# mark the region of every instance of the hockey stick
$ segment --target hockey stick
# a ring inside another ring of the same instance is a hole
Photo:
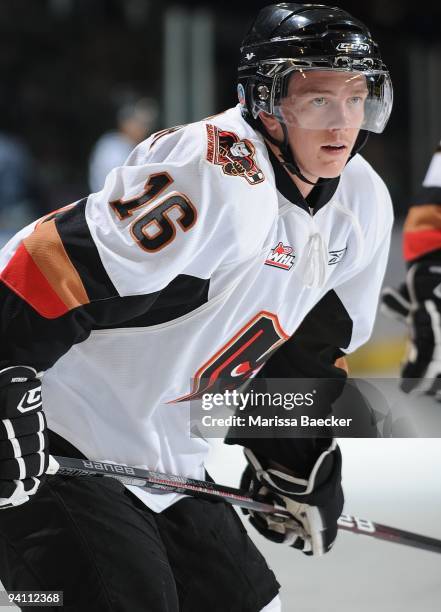
[[[261,502],[251,497],[247,492],[234,488],[221,485],[211,482],[157,472],[119,464],[55,456],[51,456],[47,474],[71,476],[103,475],[115,478],[124,484],[136,486],[155,492],[175,492],[210,499],[222,500],[231,504],[259,512],[269,513],[282,518],[291,517],[290,513],[281,506]],[[373,537],[380,540],[393,542],[432,552],[441,553],[441,540],[388,526],[344,514],[338,519],[338,525],[340,529]]]
[[[348,515],[342,514],[338,521],[339,528],[353,533],[367,535],[385,541],[393,542],[436,553],[441,553],[441,540],[425,536],[412,532],[407,531]]]
[[[56,474],[70,476],[102,475],[112,477],[127,485],[131,485],[151,490],[155,492],[173,492],[211,499],[223,500],[231,504],[256,511],[268,513],[285,518],[292,516],[281,506],[264,503],[254,499],[246,492],[239,489],[216,484],[211,482],[157,472],[118,464],[55,456],[51,456],[48,469],[46,473],[50,475]]]

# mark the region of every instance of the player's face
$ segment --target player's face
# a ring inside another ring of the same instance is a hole
[[[368,92],[364,75],[347,72],[310,71],[305,73],[295,72],[291,78],[288,87],[288,96],[281,101],[280,110],[287,128],[289,141],[293,154],[302,173],[311,180],[315,180],[319,177],[332,178],[340,175],[346,164],[364,119],[364,105]]]

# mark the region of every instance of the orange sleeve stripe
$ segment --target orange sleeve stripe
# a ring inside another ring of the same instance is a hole
[[[77,307],[86,304],[90,301],[80,277],[65,250],[55,224],[55,219],[38,225],[32,233],[24,239],[20,246],[3,271],[0,277],[2,281],[40,314],[47,318],[56,318]]]
[[[335,361],[334,365],[339,368],[342,369],[349,375],[349,366],[346,357],[340,357]]]
[[[28,253],[53,290],[64,304],[70,309],[89,303],[89,299],[79,274],[69,258],[66,252],[55,224],[55,218],[38,226],[23,242]]]
[[[407,214],[404,225],[404,232],[412,232],[428,230],[441,230],[441,205],[433,204],[425,204],[423,205],[411,206]]]
[[[432,251],[441,249],[441,230],[431,229],[425,229],[427,230],[413,231],[407,231],[403,233],[403,253],[405,261],[412,261]]]
[[[22,243],[1,274],[0,279],[14,292],[45,318],[56,318],[66,313],[68,310],[67,306],[63,303],[34,262]]]

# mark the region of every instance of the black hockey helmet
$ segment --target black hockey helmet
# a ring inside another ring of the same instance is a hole
[[[301,73],[303,80],[308,78],[309,71],[336,71],[348,74],[348,82],[358,79],[366,90],[363,103],[362,122],[353,126],[365,131],[382,132],[391,113],[393,96],[390,76],[381,58],[379,48],[365,25],[340,8],[316,4],[278,3],[265,7],[259,13],[242,43],[238,74],[238,96],[245,118],[256,128],[269,137],[258,117],[261,111],[277,116],[284,132],[284,142],[278,144],[286,161],[301,178],[306,180],[299,172],[288,147],[286,126],[292,122],[302,127],[314,129],[325,129],[336,126],[330,124],[324,113],[303,125],[304,115],[294,111],[284,112],[281,102],[287,96],[289,79],[294,72]],[[365,140],[366,132],[361,136]]]
[[[381,133],[388,121],[392,106],[392,87],[389,74],[381,58],[378,46],[364,24],[342,9],[315,4],[280,3],[268,6],[260,11],[254,23],[242,43],[238,75],[238,89],[239,99],[245,110],[255,119],[261,111],[280,116],[281,120],[287,120],[280,111],[280,100],[286,96],[289,78],[294,71],[301,71],[305,78],[311,70],[324,70],[348,72],[363,75],[368,88],[368,94],[364,107],[365,118],[361,129]],[[316,125],[314,129],[320,129],[322,125]]]

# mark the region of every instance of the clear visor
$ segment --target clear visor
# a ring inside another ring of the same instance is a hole
[[[372,132],[381,133],[386,125],[392,108],[393,92],[389,74],[385,71],[365,71],[361,72],[342,70],[302,70],[297,69],[288,75],[284,74],[286,95],[273,102],[273,111],[286,125],[315,130],[330,129],[343,129],[350,128],[367,130]]]

